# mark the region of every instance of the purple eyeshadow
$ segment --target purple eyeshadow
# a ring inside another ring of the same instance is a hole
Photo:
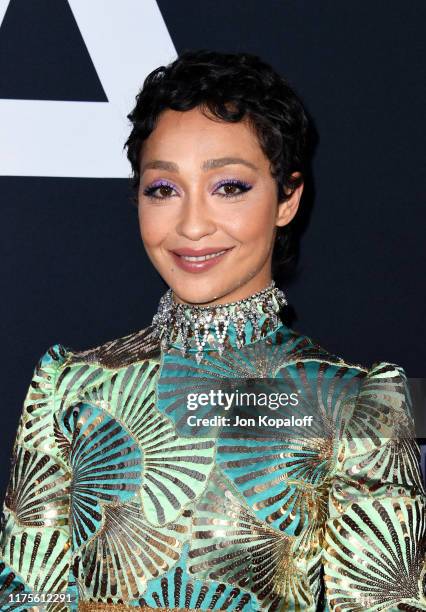
[[[251,185],[248,183],[239,179],[224,179],[218,182],[215,186],[215,188],[219,188],[225,184],[229,184],[229,183],[238,185],[248,190],[249,189],[251,188]]]
[[[174,185],[163,179],[156,181],[149,186],[149,188],[157,187],[162,186],[167,186],[173,188],[175,188]]]
[[[154,195],[155,191],[159,188],[163,186],[170,187],[168,188],[175,189],[174,185],[168,181],[164,179],[160,179],[145,188],[143,194],[151,198],[160,199],[165,199],[158,196]]]

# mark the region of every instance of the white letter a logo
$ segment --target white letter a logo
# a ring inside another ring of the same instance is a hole
[[[131,130],[126,116],[134,106],[135,97],[148,73],[158,66],[168,63],[177,57],[174,46],[155,0],[69,0],[69,4],[107,98],[108,102],[0,99],[0,175],[119,178],[128,178],[130,167],[123,150],[123,145]],[[10,0],[0,0],[0,24],[2,23]],[[25,45],[25,39],[19,43]]]

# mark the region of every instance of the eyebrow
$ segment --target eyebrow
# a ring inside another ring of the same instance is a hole
[[[259,169],[252,163],[242,158],[236,157],[222,157],[224,158],[211,159],[204,161],[202,165],[201,164],[201,169],[206,171],[207,170],[214,168],[222,167],[226,165],[236,164],[240,164],[245,165],[255,170]]]
[[[258,171],[257,166],[245,159],[237,157],[222,157],[224,158],[209,159],[204,161],[201,166],[201,169],[205,171],[215,168],[219,168],[226,165],[237,164],[241,164]],[[173,162],[158,160],[154,160],[144,164],[141,170],[141,176],[146,169],[160,169],[179,173],[179,166]]]

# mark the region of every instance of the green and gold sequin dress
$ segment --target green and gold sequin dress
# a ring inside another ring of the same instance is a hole
[[[0,610],[125,610],[129,609],[239,611],[327,610],[346,611],[383,610],[426,610],[424,556],[426,522],[425,500],[411,420],[407,382],[403,369],[389,362],[376,362],[370,369],[351,364],[327,352],[307,337],[262,313],[262,337],[254,340],[250,321],[246,323],[245,343],[239,348],[230,329],[222,355],[210,335],[201,364],[194,358],[196,347],[183,356],[177,336],[163,349],[153,326],[86,351],[74,351],[58,343],[48,349],[36,366],[18,426],[9,483],[4,502],[0,555]],[[186,393],[231,379],[279,379],[298,392],[316,414],[317,435],[289,437],[285,428],[248,429],[234,428],[200,429],[196,435],[179,426]],[[52,601],[42,608],[36,597],[54,593],[66,594],[68,599]]]

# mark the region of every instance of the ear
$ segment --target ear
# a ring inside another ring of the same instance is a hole
[[[297,212],[302,194],[304,185],[303,181],[298,188],[295,189],[289,199],[279,204],[278,207],[276,219],[276,225],[281,227],[287,225],[293,219]],[[299,177],[301,173],[299,172],[295,172],[291,175],[294,177]]]

